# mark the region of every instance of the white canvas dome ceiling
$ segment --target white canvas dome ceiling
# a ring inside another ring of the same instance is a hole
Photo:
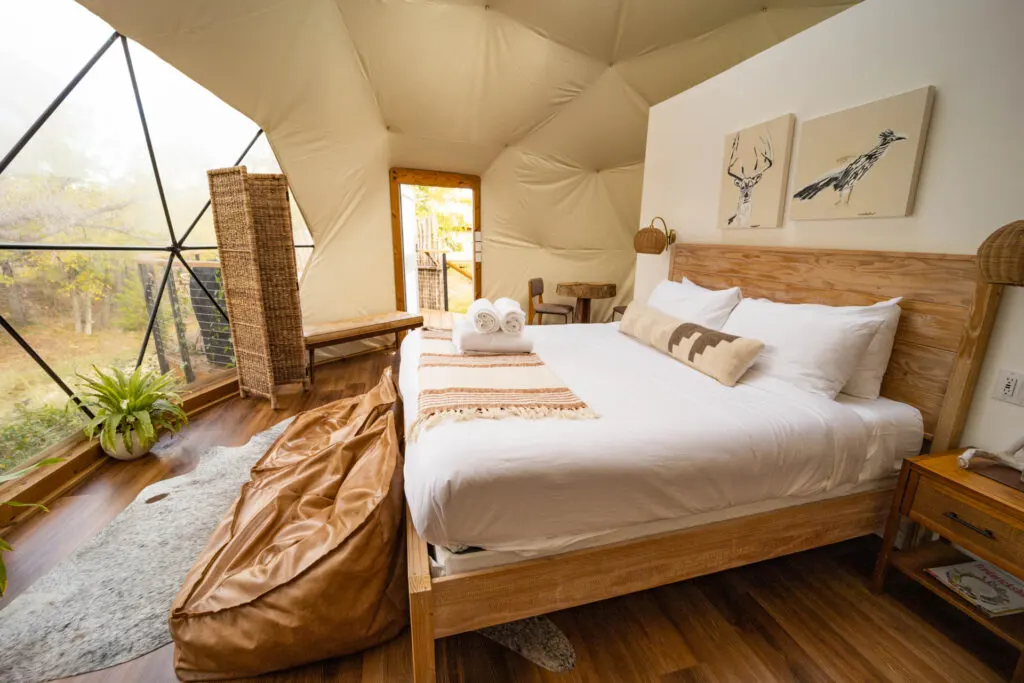
[[[632,299],[633,235],[638,226],[648,107],[832,15],[851,4],[824,0],[259,0],[79,0],[119,31],[137,40],[258,123],[266,131],[317,246],[302,283],[303,309],[308,322],[394,309],[388,168],[402,166],[480,174],[483,181],[484,295],[526,297],[526,279],[600,279],[619,283],[619,296],[595,311],[596,319],[607,318],[607,306]]]

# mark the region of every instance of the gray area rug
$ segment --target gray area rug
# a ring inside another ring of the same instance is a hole
[[[541,616],[529,618],[518,621],[482,629],[477,632],[491,640],[513,651],[542,668],[555,672],[567,672],[575,667],[575,651],[567,637],[549,618]]]
[[[0,679],[8,683],[34,683],[110,667],[133,659],[172,642],[167,623],[170,606],[191,565],[249,477],[249,470],[286,427],[290,419],[256,435],[244,447],[215,447],[203,453],[194,471],[147,486],[125,510],[82,547],[0,611]]]
[[[0,611],[0,679],[6,683],[34,683],[95,671],[123,663],[171,643],[167,622],[170,606],[188,571],[214,529],[249,478],[249,471],[290,422],[290,418],[252,437],[246,445],[237,448],[215,447],[203,453],[193,472],[146,487],[124,511],[81,548]],[[481,634],[551,671],[569,671],[575,664],[575,652],[564,634],[544,616],[480,630]]]

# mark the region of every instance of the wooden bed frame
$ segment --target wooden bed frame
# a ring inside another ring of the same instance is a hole
[[[425,683],[435,681],[435,639],[626,594],[865,535],[879,528],[890,506],[891,490],[864,492],[632,540],[432,579],[428,549],[407,515],[408,572],[414,682]],[[979,281],[974,255],[958,255],[693,244],[676,244],[672,251],[669,278],[678,282],[684,277],[709,288],[741,287],[745,297],[763,297],[783,302],[862,306],[902,295],[900,325],[881,394],[916,407],[924,417],[925,432],[933,452],[955,447],[961,434],[1003,288]]]

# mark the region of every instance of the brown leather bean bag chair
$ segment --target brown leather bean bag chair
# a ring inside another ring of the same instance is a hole
[[[402,465],[395,425],[396,391],[389,370],[374,389],[363,396],[342,400],[300,414],[252,470],[251,478],[188,574],[172,606],[169,627],[175,643],[174,669],[182,680],[226,679],[255,675],[361,650],[394,637],[408,621],[404,543],[402,533],[403,497]]]

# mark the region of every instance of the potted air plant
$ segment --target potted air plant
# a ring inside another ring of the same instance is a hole
[[[134,460],[147,453],[157,440],[159,430],[165,429],[172,433],[180,430],[189,421],[174,390],[174,378],[170,373],[162,374],[154,370],[145,371],[140,366],[129,375],[116,368],[106,373],[93,366],[94,376],[77,375],[83,384],[76,398],[96,415],[84,428],[88,437],[98,434],[101,447],[110,456],[120,460]]]

